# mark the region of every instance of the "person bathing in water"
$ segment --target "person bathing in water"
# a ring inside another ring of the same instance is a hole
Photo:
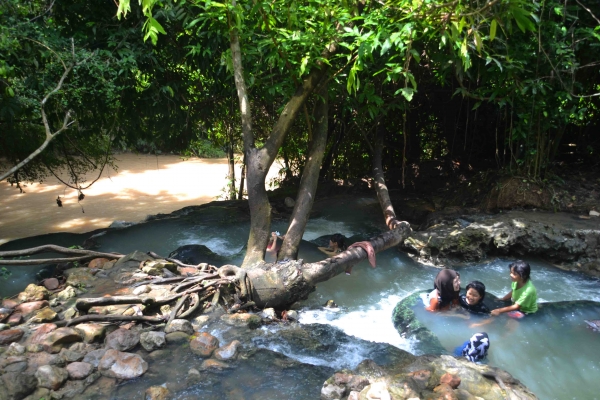
[[[278,232],[272,232],[269,238],[265,253],[265,262],[269,263],[273,263],[277,261],[277,255],[282,243],[278,239],[284,240],[285,236],[286,235],[282,235]]]
[[[319,250],[324,253],[329,257],[332,257],[340,253],[345,250],[345,239],[343,235],[339,233],[336,233],[331,236],[328,247],[318,247]]]
[[[434,290],[429,295],[429,304],[425,309],[432,312],[437,311],[445,311],[459,305],[460,281],[460,274],[452,269],[442,269],[437,275],[434,281]]]
[[[460,305],[463,309],[472,313],[479,314],[490,314],[490,310],[483,302],[485,296],[486,290],[485,286],[482,282],[478,281],[471,281],[466,287],[466,293],[460,296],[459,301]]]
[[[507,301],[511,300],[514,303],[510,306],[495,309],[491,311],[491,316],[497,316],[503,313],[508,313],[509,316],[515,318],[521,318],[528,314],[534,313],[538,310],[537,301],[537,291],[530,278],[530,265],[523,261],[519,260],[509,264],[512,290],[500,300]]]

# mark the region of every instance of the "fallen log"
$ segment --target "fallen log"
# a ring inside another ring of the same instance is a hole
[[[57,321],[52,322],[59,327],[64,327],[86,322],[121,322],[132,321],[155,322],[164,322],[166,318],[162,317],[138,316],[116,315],[105,315],[91,314],[68,320]]]
[[[155,304],[155,299],[151,297],[142,297],[130,295],[128,296],[113,296],[94,298],[81,298],[76,301],[75,307],[80,311],[86,313],[88,312],[90,308],[98,306],[104,306],[122,304],[142,304],[147,306]]]
[[[0,258],[13,257],[19,257],[50,252],[71,255],[77,255],[77,257],[38,259],[19,260],[9,259],[0,259],[0,265],[38,265],[43,264],[68,262],[83,261],[95,258],[119,259],[125,256],[123,254],[115,253],[107,253],[81,249],[73,249],[55,245],[45,245],[27,249],[10,251],[4,251],[0,252]]]

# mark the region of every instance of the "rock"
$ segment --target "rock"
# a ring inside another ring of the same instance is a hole
[[[48,290],[44,287],[33,284],[29,284],[24,291],[18,294],[17,298],[20,303],[32,302],[37,301],[47,300],[49,296]]]
[[[49,399],[51,391],[49,389],[43,388],[37,388],[33,393],[23,399],[26,400],[38,400]],[[37,384],[37,380],[34,379]]]
[[[38,344],[42,344],[43,341],[49,333],[57,329],[56,325],[51,323],[47,323],[39,326],[35,332],[28,338],[27,343],[34,345]]]
[[[174,273],[177,272],[177,265],[173,263],[169,262],[165,260],[154,260],[148,261],[143,263],[142,270],[145,274],[156,276],[162,276],[164,268]]]
[[[440,384],[433,389],[434,393],[437,393],[440,399],[447,400],[458,400],[458,397],[450,385],[446,384]]]
[[[30,319],[30,322],[35,323],[42,323],[49,322],[55,319],[57,314],[57,313],[49,307],[45,307],[37,312],[35,316]]]
[[[9,355],[0,359],[0,370],[4,370],[5,369],[9,366],[15,364],[23,363],[27,363],[27,357],[23,355]],[[7,351],[5,354],[8,353]]]
[[[145,400],[166,400],[170,398],[170,394],[169,390],[165,387],[161,386],[153,386],[148,388],[145,392]]]
[[[210,318],[209,317],[205,315],[201,315],[201,316],[196,317],[191,320],[192,326],[193,326],[195,330],[199,330],[208,322]]]
[[[210,334],[206,332],[202,332],[195,338],[190,342],[190,349],[196,354],[204,358],[210,357],[214,351],[219,347],[219,342],[217,338]]]
[[[456,389],[460,385],[461,381],[460,377],[454,374],[446,373],[440,378],[440,384],[442,385],[446,384],[450,386],[452,389]]]
[[[184,332],[190,335],[194,334],[194,329],[192,325],[188,320],[184,319],[174,319],[171,323],[167,325],[165,329],[165,333],[180,332]]]
[[[68,378],[69,375],[66,369],[54,366],[48,365],[44,365],[39,367],[35,375],[38,381],[38,386],[43,388],[47,388],[53,390],[58,390],[64,383]]]
[[[138,251],[134,251],[134,252],[127,255],[121,258],[115,263],[113,268],[119,270],[125,268],[131,268],[133,267],[138,268],[142,261],[150,261],[154,259],[148,255],[142,252]]]
[[[2,375],[1,379],[4,393],[7,399],[21,399],[35,391],[37,386],[37,379],[32,375],[19,372],[9,372]]]
[[[297,311],[293,310],[289,310],[286,312],[286,316],[287,320],[292,321],[298,321],[299,316],[298,315]]]
[[[13,326],[18,325],[22,322],[23,318],[22,314],[20,313],[13,313],[13,314],[9,316],[8,320],[6,321],[9,325]]]
[[[84,362],[73,362],[68,364],[66,368],[70,379],[78,380],[87,378],[94,370],[94,365]]]
[[[105,336],[106,330],[106,326],[94,323],[84,323],[82,324],[77,324],[74,328],[80,335],[85,343],[99,342],[103,340]]]
[[[2,308],[14,309],[20,304],[17,300],[11,299],[3,299],[2,302]]]
[[[140,342],[142,346],[146,351],[150,352],[157,349],[166,346],[166,334],[163,332],[151,331],[149,332],[145,332],[140,335]]]
[[[28,344],[26,347],[26,351],[30,353],[38,353],[42,351],[43,351],[43,346],[40,344]]]
[[[8,356],[13,356],[25,354],[26,348],[22,345],[18,343],[14,342],[9,345],[7,350],[5,354]]]
[[[77,294],[75,290],[72,286],[67,286],[66,288],[57,294],[57,298],[60,300],[65,301],[72,298],[77,297]]]
[[[260,313],[261,318],[275,320],[277,320],[277,317],[274,309],[272,308],[267,308],[263,310]]]
[[[217,264],[221,265],[225,263],[226,259],[218,254],[214,253],[207,247],[203,245],[193,244],[191,245],[187,245],[181,246],[169,254],[168,258],[174,258],[185,264],[193,265],[197,265],[201,268],[200,264]]]
[[[198,275],[201,273],[200,272],[197,268],[191,267],[184,267],[178,266],[177,269],[178,274],[184,276],[193,276]]]
[[[65,363],[64,359],[58,354],[50,354],[44,351],[41,352],[28,354],[28,360],[29,364],[28,371],[31,371],[33,374],[40,366],[47,365],[52,365],[60,367],[64,367]]]
[[[384,382],[376,382],[366,387],[360,392],[359,397],[360,399],[363,396],[368,399],[372,399],[391,400],[392,398],[388,390],[388,385]]]
[[[47,278],[49,279],[45,279],[43,282],[44,287],[49,290],[54,290],[58,288],[59,287],[59,283],[58,279],[54,278]]]
[[[106,258],[98,258],[91,260],[88,264],[88,268],[97,269],[103,269],[104,265],[108,262],[110,262],[110,260]]]
[[[78,310],[74,307],[69,307],[62,315],[62,319],[66,320],[70,320],[75,318],[79,316],[79,314]]]
[[[132,293],[135,295],[139,295],[147,293],[151,290],[150,286],[146,285],[142,285],[134,289]]]
[[[48,301],[43,300],[41,301],[27,302],[19,305],[15,308],[15,312],[21,313],[24,318],[28,318],[32,313],[45,307],[48,307],[49,305]]]
[[[108,349],[100,361],[98,368],[101,373],[105,376],[121,379],[133,379],[139,377],[147,371],[148,365],[139,355],[117,351],[113,349]]]
[[[598,211],[592,210],[590,211],[589,212],[589,216],[595,217],[599,217],[600,215],[600,213]]]
[[[225,369],[230,368],[230,366],[224,362],[212,359],[207,359],[209,360],[204,360],[200,367],[201,370],[221,370]]]
[[[256,328],[260,326],[262,322],[260,316],[255,314],[247,313],[243,313],[241,314],[226,314],[221,316],[220,319],[227,324],[232,326],[243,327],[247,327],[251,329]]]
[[[94,280],[93,274],[91,269],[85,268],[72,268],[65,271],[64,270],[64,274],[67,278],[66,285],[80,288],[91,287]]]
[[[72,343],[82,341],[81,337],[78,332],[71,328],[63,327],[64,328],[59,328],[51,332],[43,339],[41,344],[46,352],[51,353],[58,353],[62,349],[64,345]]]
[[[63,348],[60,352],[59,355],[68,363],[70,363],[82,360],[85,354],[82,352],[75,351],[68,349]]]
[[[166,334],[166,339],[167,343],[181,343],[188,342],[189,340],[190,335],[184,332],[172,332],[174,333]]]
[[[295,205],[295,200],[290,197],[286,197],[284,200],[284,205],[289,208],[293,208]]]
[[[97,368],[100,362],[100,361],[105,354],[107,350],[108,349],[99,349],[91,351],[85,355],[82,361],[90,364]]]
[[[10,330],[6,330],[0,331],[0,345],[6,345],[14,342],[18,342],[23,336],[24,335],[24,331],[20,329],[8,329]]]
[[[0,323],[0,331],[5,330],[10,328],[10,325],[2,323]]]
[[[213,354],[216,359],[225,361],[226,360],[230,360],[235,358],[238,354],[238,350],[241,345],[240,341],[235,340],[230,343],[215,350]]]
[[[140,341],[140,333],[120,328],[119,328],[106,336],[105,343],[106,347],[110,349],[114,349],[120,351],[126,351],[131,349],[135,347]]]

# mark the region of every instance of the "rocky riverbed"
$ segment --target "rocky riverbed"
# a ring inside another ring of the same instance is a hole
[[[213,296],[185,318],[167,318],[175,313],[175,301],[164,304],[153,311],[156,321],[135,321],[151,301],[88,307],[82,299],[97,296],[142,296],[156,300],[164,297],[183,281],[167,284],[169,279],[199,277],[210,265],[190,269],[163,262],[152,262],[145,253],[133,253],[116,262],[105,259],[95,259],[85,266],[64,270],[61,275],[65,279],[47,278],[41,285],[32,284],[12,299],[5,299],[2,304],[0,343],[1,399],[80,398],[144,397],[148,399],[189,398],[189,393],[201,394],[207,382],[227,380],[222,371],[242,372],[247,364],[274,365],[293,371],[295,378],[308,386],[294,389],[289,385],[290,396],[296,398],[349,399],[388,398],[393,399],[426,398],[465,399],[471,398],[502,399],[511,396],[535,398],[526,388],[504,371],[447,356],[416,356],[386,344],[370,344],[371,354],[352,371],[311,366],[301,369],[297,361],[261,348],[259,344],[283,338],[312,357],[325,353],[340,343],[358,340],[333,329],[298,324],[296,311],[288,310],[283,314],[271,309],[256,312],[225,310]],[[182,349],[186,350],[187,363],[177,362],[178,370],[165,370],[165,364]],[[230,389],[212,395],[216,398],[247,398]],[[127,317],[121,322],[102,321],[102,317],[118,318]],[[170,377],[156,384],[159,376]],[[286,396],[285,387],[277,393]]]

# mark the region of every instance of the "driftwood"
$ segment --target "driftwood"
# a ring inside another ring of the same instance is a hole
[[[151,297],[142,297],[131,295],[126,296],[116,296],[93,298],[81,298],[76,301],[75,307],[80,311],[86,313],[88,312],[90,308],[98,306],[104,306],[122,304],[142,304],[147,306],[151,305],[155,303],[155,299]]]
[[[163,257],[154,252],[150,251],[146,253],[156,259],[163,259],[167,261],[171,262],[181,267],[199,269],[198,265],[196,265],[186,264],[176,259],[171,258]],[[209,269],[215,270],[217,269],[213,267]]]
[[[0,259],[0,265],[38,265],[43,264],[68,262],[83,261],[95,258],[119,259],[125,256],[123,254],[98,252],[89,250],[65,248],[65,247],[54,245],[45,245],[41,246],[22,250],[6,251],[0,252],[0,258],[13,257],[19,257],[51,252],[69,255],[75,255],[78,257],[39,259],[16,260],[12,259]]]
[[[185,301],[189,298],[190,294],[186,294],[178,300],[175,306],[172,310],[168,319],[167,324],[168,325],[176,318],[177,314],[183,305]]]
[[[190,296],[192,299],[191,301],[193,305],[180,315],[179,314],[178,318],[185,318],[192,314],[199,307],[202,302],[212,295],[213,291],[208,291],[207,295],[206,293],[201,299],[198,294],[199,293],[191,293]]]
[[[68,320],[56,321],[52,323],[60,327],[75,325],[80,323],[89,322],[119,322],[132,321],[155,322],[164,322],[166,318],[162,317],[139,316],[119,315],[105,315],[91,314]]]

